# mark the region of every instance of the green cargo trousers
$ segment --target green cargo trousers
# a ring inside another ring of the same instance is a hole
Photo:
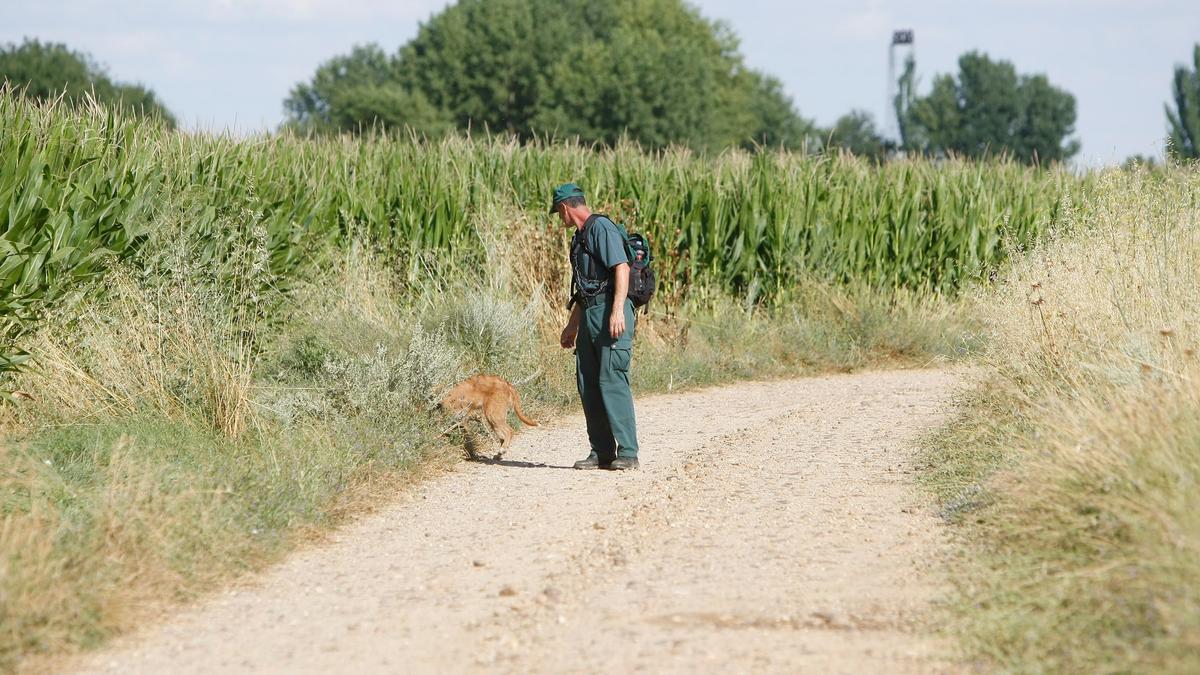
[[[612,299],[601,296],[590,306],[584,303],[576,345],[577,385],[584,410],[591,449],[602,464],[610,462],[617,456],[635,459],[638,454],[635,415],[629,375],[635,322],[634,310],[631,301],[626,300],[624,308],[627,329],[620,338],[614,340],[609,333],[609,321]]]

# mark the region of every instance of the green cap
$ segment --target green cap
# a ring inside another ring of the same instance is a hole
[[[549,212],[553,214],[558,204],[563,201],[572,198],[577,197],[584,198],[584,191],[577,185],[573,183],[566,183],[558,187],[553,191],[552,202]]]

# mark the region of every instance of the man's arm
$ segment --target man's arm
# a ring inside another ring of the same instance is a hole
[[[622,336],[626,329],[626,325],[624,313],[624,307],[628,292],[630,271],[629,263],[621,263],[613,267],[612,271],[614,283],[614,296],[612,310],[610,314],[610,334],[614,340]]]
[[[575,344],[580,324],[582,307],[580,302],[574,302],[569,319],[560,336],[560,346],[565,349],[573,347]]]

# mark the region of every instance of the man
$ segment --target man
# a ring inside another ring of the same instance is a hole
[[[570,318],[560,337],[561,347],[576,349],[577,385],[584,410],[591,451],[588,457],[575,463],[574,469],[636,470],[639,465],[635,418],[629,375],[634,332],[634,308],[627,296],[630,270],[623,237],[614,223],[604,216],[592,214],[587,206],[582,189],[571,182],[554,189],[551,213],[557,213],[564,224],[575,229],[571,244],[570,258],[573,274]]]

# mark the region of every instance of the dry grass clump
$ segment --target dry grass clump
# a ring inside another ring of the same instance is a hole
[[[1194,166],[1157,174],[1112,172],[1102,175],[1096,194],[1072,209],[1073,232],[1056,237],[1021,257],[981,305],[989,326],[988,384],[969,408],[972,416],[949,429],[934,454],[939,474],[934,478],[950,513],[965,514],[972,555],[957,571],[963,602],[959,625],[969,651],[1007,670],[1026,672],[1197,672],[1200,668],[1200,359],[1200,174]],[[996,465],[1007,467],[981,491],[977,479]]]
[[[94,416],[130,415],[150,411],[167,416],[195,414],[214,429],[235,440],[245,431],[249,419],[248,402],[251,398],[252,336],[249,330],[221,321],[215,324],[212,308],[224,301],[219,293],[199,294],[193,289],[176,286],[151,289],[140,286],[127,272],[112,272],[106,280],[107,296],[104,302],[83,301],[61,308],[48,327],[38,332],[29,344],[36,366],[32,374],[19,378],[33,395],[33,402],[19,407],[22,419],[61,422]]]

